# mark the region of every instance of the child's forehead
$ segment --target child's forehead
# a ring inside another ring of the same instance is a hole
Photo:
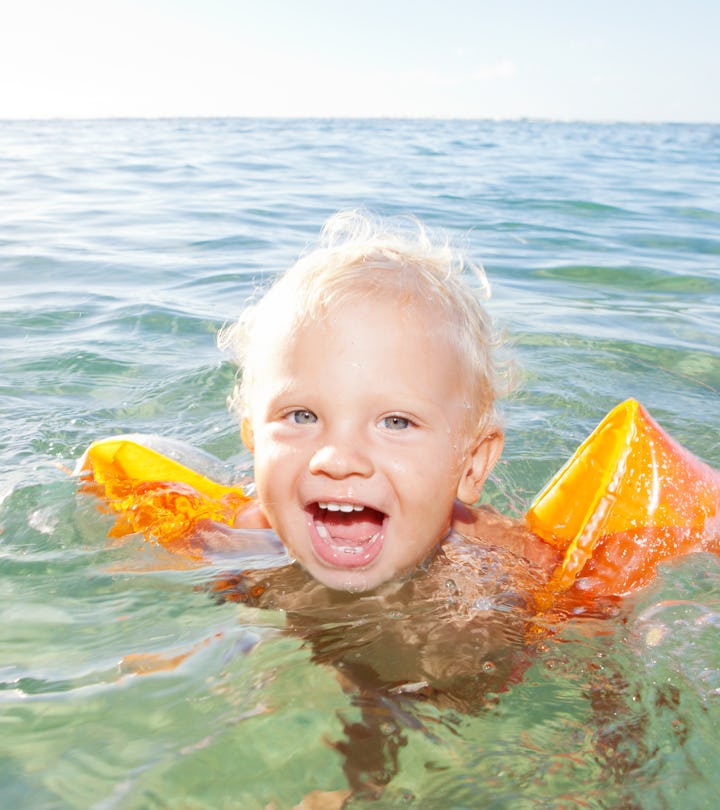
[[[370,295],[339,300],[311,312],[299,312],[296,318],[289,320],[284,329],[280,330],[281,341],[287,344],[296,344],[308,335],[323,335],[331,341],[340,333],[345,333],[351,325],[359,331],[364,327],[371,332],[372,342],[396,343],[400,337],[432,345],[437,351],[458,350],[455,331],[447,315],[429,302],[421,299],[399,302],[393,298]],[[332,351],[332,341],[327,350]]]
[[[370,390],[412,388],[426,380],[434,380],[433,386],[445,390],[462,389],[465,397],[470,397],[469,378],[457,342],[449,332],[431,321],[429,313],[410,313],[406,310],[399,311],[391,302],[370,302],[366,301],[335,307],[319,318],[309,318],[276,331],[272,339],[262,347],[255,359],[255,376],[266,384],[317,376],[316,371],[321,368],[322,375],[341,376],[346,368],[352,368],[352,375],[342,384],[364,384]]]

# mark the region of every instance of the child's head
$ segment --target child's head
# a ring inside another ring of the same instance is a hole
[[[321,246],[298,261],[223,337],[223,344],[233,346],[243,374],[233,400],[241,415],[244,441],[254,453],[257,495],[274,529],[302,565],[329,587],[366,590],[416,566],[449,530],[455,496],[466,502],[474,502],[503,444],[494,413],[498,377],[492,356],[493,338],[488,315],[461,274],[465,267],[445,244],[436,247],[417,224],[412,235],[354,214],[340,214],[327,221]],[[472,266],[481,294],[487,293],[483,270]]]

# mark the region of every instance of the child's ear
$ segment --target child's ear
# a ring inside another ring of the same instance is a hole
[[[479,437],[471,444],[457,491],[457,496],[460,501],[467,504],[472,504],[477,501],[487,478],[501,454],[504,446],[504,437],[502,431],[496,429]]]
[[[240,427],[241,438],[244,445],[250,453],[254,453],[254,433],[249,418],[243,417],[241,421],[241,429]]]

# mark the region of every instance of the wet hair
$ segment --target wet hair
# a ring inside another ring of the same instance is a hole
[[[431,311],[435,326],[448,328],[451,344],[457,348],[459,373],[467,378],[470,411],[476,428],[482,431],[496,422],[495,402],[498,395],[505,392],[507,375],[501,372],[494,356],[499,342],[482,301],[489,298],[489,285],[483,268],[453,249],[447,239],[433,239],[427,229],[415,219],[382,220],[356,211],[334,214],[322,228],[319,245],[301,257],[256,303],[248,305],[236,323],[223,329],[217,339],[220,347],[231,351],[241,371],[241,376],[229,401],[230,408],[240,417],[245,415],[255,373],[255,362],[262,359],[261,346],[280,328],[292,332],[344,304],[361,299],[396,300],[401,308],[418,306]]]

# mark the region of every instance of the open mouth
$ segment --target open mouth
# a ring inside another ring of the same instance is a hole
[[[313,548],[317,556],[325,563],[340,568],[355,568],[370,565],[382,550],[386,514],[363,504],[326,501],[321,501],[310,505],[310,531]]]

